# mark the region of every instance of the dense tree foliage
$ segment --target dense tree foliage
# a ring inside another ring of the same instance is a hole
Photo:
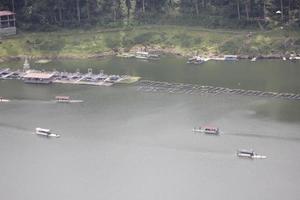
[[[276,26],[299,26],[300,22],[300,0],[1,0],[0,5],[0,10],[7,9],[12,10],[17,13],[18,25],[24,29],[44,29],[56,27],[88,26],[95,24],[109,26],[118,26],[126,24],[156,24],[154,23],[169,24],[200,25],[211,27],[234,27],[257,26],[261,28]]]

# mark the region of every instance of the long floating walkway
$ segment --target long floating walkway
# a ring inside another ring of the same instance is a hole
[[[142,80],[135,83],[138,87],[138,89],[136,90],[147,92],[158,92],[185,94],[211,94],[216,95],[220,94],[239,95],[266,97],[278,98],[294,100],[300,100],[300,94],[290,93],[284,93],[268,92],[253,90],[233,89],[221,87],[207,86],[203,85],[191,84],[178,83],[174,83],[155,81],[146,80]]]

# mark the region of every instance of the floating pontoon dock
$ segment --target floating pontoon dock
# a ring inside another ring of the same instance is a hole
[[[140,77],[134,77],[126,75],[109,75],[102,72],[98,74],[93,74],[91,69],[89,69],[88,73],[84,73],[76,72],[77,73],[63,72],[55,71],[51,72],[32,70],[21,71],[19,70],[15,71],[8,68],[0,69],[0,79],[17,79],[22,80],[26,83],[48,84],[53,83],[76,84],[92,85],[99,86],[110,86],[117,83],[132,83],[138,81]]]

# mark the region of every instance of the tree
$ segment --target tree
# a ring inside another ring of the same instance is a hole
[[[237,0],[237,9],[238,19],[240,20],[241,19],[240,10],[240,0]]]
[[[81,19],[80,6],[80,0],[76,0],[76,6],[77,14],[77,18],[79,25],[81,23]]]
[[[129,23],[130,18],[130,14],[131,4],[131,0],[125,0],[125,4],[127,8],[127,20]]]

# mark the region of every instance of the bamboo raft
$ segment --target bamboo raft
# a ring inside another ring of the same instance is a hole
[[[277,98],[293,100],[300,100],[300,94],[290,93],[282,93],[262,91],[252,90],[235,89],[220,87],[193,84],[175,83],[164,82],[156,81],[145,80],[141,80],[136,83],[137,89],[138,91],[151,92],[169,93],[184,94],[208,94],[217,95],[219,94],[236,95],[255,96],[262,97]]]

